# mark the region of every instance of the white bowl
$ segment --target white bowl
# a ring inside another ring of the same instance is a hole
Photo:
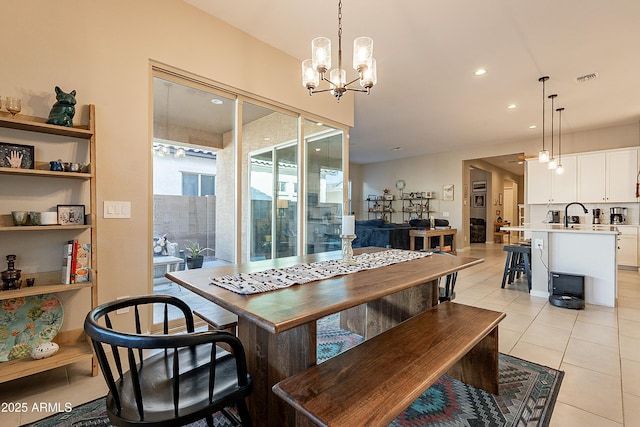
[[[40,224],[43,225],[57,225],[58,221],[57,214],[57,212],[52,212],[46,211],[48,212],[41,212]]]

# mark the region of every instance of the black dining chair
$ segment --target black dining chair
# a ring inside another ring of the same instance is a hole
[[[238,338],[226,332],[220,331],[195,332],[193,316],[188,305],[176,297],[164,295],[150,295],[122,299],[104,304],[94,309],[86,316],[84,330],[90,338],[102,372],[109,389],[106,399],[107,415],[114,426],[180,426],[206,418],[208,425],[213,427],[213,414],[219,411],[234,425],[252,426],[244,398],[252,392],[252,380],[247,371],[244,349]],[[159,304],[164,314],[163,334],[143,333],[141,326],[141,316],[146,314],[141,308],[153,310],[153,306]],[[112,317],[116,310],[132,308],[135,322],[135,331],[115,329]],[[169,311],[180,313],[186,326],[186,333],[169,334]],[[225,350],[216,344],[226,344],[231,352]]]

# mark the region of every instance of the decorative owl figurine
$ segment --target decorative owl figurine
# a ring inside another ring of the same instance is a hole
[[[74,90],[69,93],[64,93],[57,85],[55,88],[57,102],[52,107],[46,123],[51,124],[70,127],[73,127],[72,120],[75,114],[75,110],[76,98],[75,100],[76,91]]]

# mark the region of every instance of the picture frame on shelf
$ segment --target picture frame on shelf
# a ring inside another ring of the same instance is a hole
[[[487,181],[485,180],[482,180],[478,181],[473,181],[472,184],[472,192],[486,192],[487,186]]]
[[[473,207],[476,208],[484,208],[486,204],[486,194],[484,193],[482,194],[475,194],[471,197],[473,197]]]
[[[0,142],[0,167],[22,169],[35,169],[34,150],[34,146],[18,144]]]
[[[58,225],[85,225],[85,205],[57,205]]]

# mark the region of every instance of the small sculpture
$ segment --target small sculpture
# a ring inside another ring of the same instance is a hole
[[[57,85],[55,88],[57,102],[52,107],[48,119],[46,123],[51,124],[70,127],[73,127],[72,120],[75,114],[75,110],[76,98],[75,100],[76,91],[74,90],[69,93],[64,93]]]

